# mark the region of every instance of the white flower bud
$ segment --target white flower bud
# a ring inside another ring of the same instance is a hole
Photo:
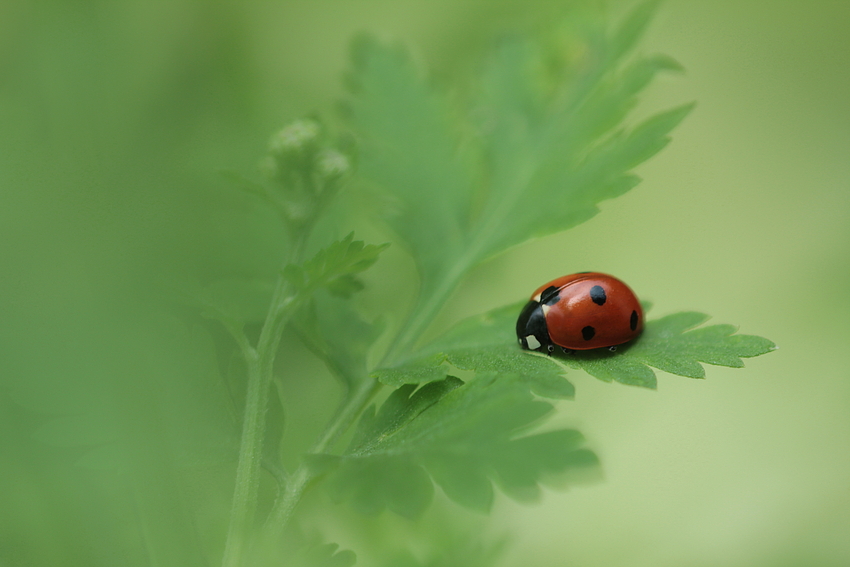
[[[350,164],[349,159],[343,154],[333,149],[329,149],[323,151],[319,157],[318,164],[318,168],[321,175],[326,178],[333,178],[341,176],[348,172],[350,168]]]
[[[282,154],[301,150],[311,143],[317,140],[320,132],[320,126],[316,121],[307,119],[302,119],[294,122],[284,128],[272,136],[269,145],[269,151],[273,154]]]

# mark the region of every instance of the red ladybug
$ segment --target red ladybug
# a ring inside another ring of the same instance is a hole
[[[616,351],[616,346],[627,342],[638,336],[643,328],[643,312],[637,297],[625,283],[610,275],[594,272],[583,272],[558,278],[538,288],[520,314],[516,326],[518,341],[524,349],[554,352],[556,345],[566,352],[607,347]]]

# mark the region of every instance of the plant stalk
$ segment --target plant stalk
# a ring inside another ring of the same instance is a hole
[[[421,302],[410,318],[408,323],[393,341],[381,365],[392,366],[412,350],[416,342],[431,323],[459,284],[461,280],[477,261],[481,246],[470,246],[445,275],[431,294]]]
[[[351,426],[357,417],[382,386],[374,379],[369,377],[341,402],[335,415],[321,435],[311,447],[307,454],[317,454],[327,452]],[[302,463],[293,473],[285,491],[275,504],[266,523],[264,530],[267,538],[273,538],[281,534],[289,522],[309,483],[316,476],[309,469],[307,465]]]
[[[295,297],[282,277],[278,282],[267,319],[263,327],[256,350],[245,350],[248,373],[245,412],[243,422],[233,501],[222,567],[239,567],[251,542],[251,531],[257,504],[266,420],[275,356],[283,330],[296,305]]]
[[[409,319],[408,323],[392,343],[381,365],[393,366],[407,352],[412,350],[416,342],[431,323],[464,277],[486,254],[486,245],[500,229],[505,219],[509,218],[515,204],[513,199],[504,199],[496,204],[495,208],[488,214],[484,222],[472,233],[464,252],[446,273],[432,293],[420,303]],[[521,179],[517,183],[528,184],[531,179]]]

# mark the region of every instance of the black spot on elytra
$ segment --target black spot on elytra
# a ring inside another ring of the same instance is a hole
[[[595,335],[595,329],[591,326],[585,326],[582,330],[582,335],[584,339],[584,340],[588,341],[592,339]]]
[[[605,304],[607,298],[605,291],[600,285],[596,285],[591,288],[590,292],[590,296],[593,302],[600,306]]]
[[[630,317],[630,329],[634,332],[637,328],[639,318],[637,313],[636,310],[633,310]]]

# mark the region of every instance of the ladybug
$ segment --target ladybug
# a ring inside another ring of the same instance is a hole
[[[596,272],[582,272],[558,278],[538,288],[520,313],[516,326],[518,341],[524,349],[553,353],[556,347],[561,347],[564,352],[608,347],[613,351],[616,347],[637,337],[643,329],[643,312],[637,297],[627,285],[613,276]]]

